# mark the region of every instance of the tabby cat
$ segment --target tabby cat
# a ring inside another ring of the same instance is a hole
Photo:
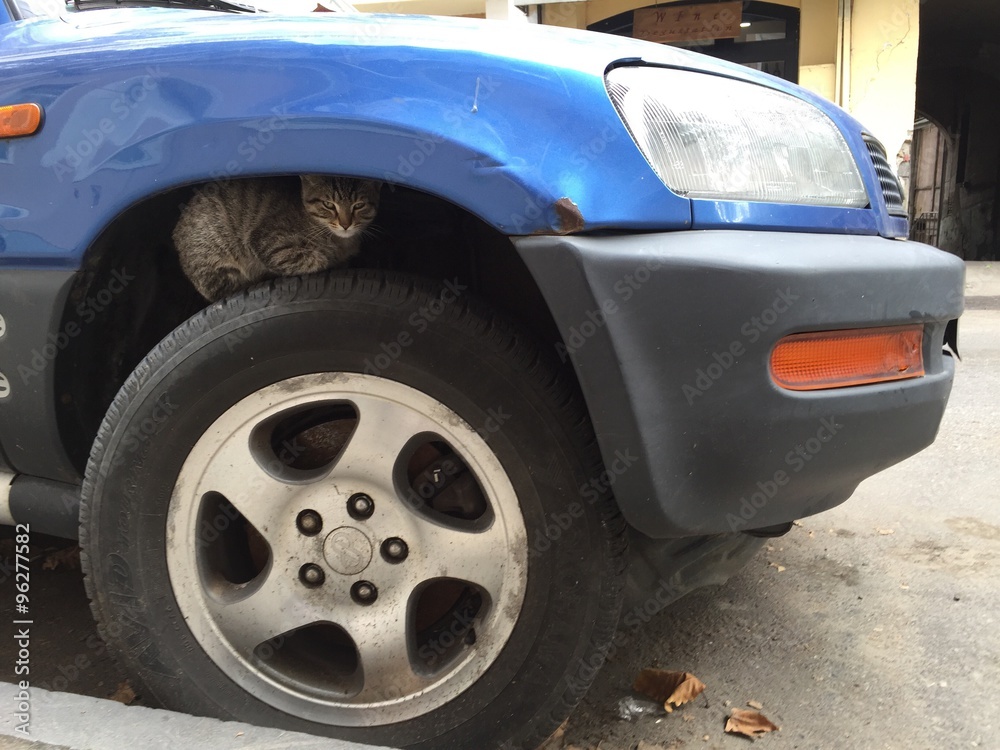
[[[303,175],[299,177],[261,178],[214,183],[199,190],[183,210],[172,235],[183,270],[198,291],[208,300],[213,302],[268,278],[318,272],[343,265],[359,251],[362,235],[376,215],[382,182],[349,178]]]

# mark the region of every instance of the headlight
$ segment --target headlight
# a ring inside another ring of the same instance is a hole
[[[839,129],[823,111],[790,95],[761,86],[707,74],[655,67],[620,67],[607,73],[606,84],[612,101],[642,153],[663,182],[676,193],[693,198],[752,201],[860,208],[870,203],[854,158]]]

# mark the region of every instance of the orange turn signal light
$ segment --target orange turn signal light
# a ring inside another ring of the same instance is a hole
[[[32,135],[39,129],[42,117],[42,109],[38,104],[32,103],[0,106],[0,138],[9,138]]]
[[[780,340],[771,353],[771,372],[773,381],[781,387],[792,390],[815,390],[891,381],[923,376],[925,372],[923,360],[923,325],[906,325],[900,326],[793,334]]]

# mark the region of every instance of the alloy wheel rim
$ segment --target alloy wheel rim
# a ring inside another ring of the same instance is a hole
[[[414,388],[382,378],[354,373],[319,373],[285,380],[247,396],[222,414],[194,445],[181,469],[169,504],[165,550],[170,580],[179,609],[199,646],[228,677],[258,699],[289,714],[330,725],[371,726],[408,720],[435,710],[471,687],[495,661],[515,628],[527,584],[527,536],[516,494],[501,464],[483,437],[448,407]],[[355,423],[339,455],[327,465],[299,469],[275,446],[275,427],[314,409],[351,408]],[[475,518],[455,517],[430,506],[428,498],[438,480],[481,494],[482,512]],[[447,450],[428,484],[411,485],[407,466],[428,445]],[[244,571],[233,572],[236,559],[245,560]]]

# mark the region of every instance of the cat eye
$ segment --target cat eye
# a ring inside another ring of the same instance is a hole
[[[365,202],[358,202],[353,205],[352,210],[359,210],[365,207]]]
[[[331,201],[322,201],[322,205],[326,208],[330,210],[335,210],[335,204]]]

